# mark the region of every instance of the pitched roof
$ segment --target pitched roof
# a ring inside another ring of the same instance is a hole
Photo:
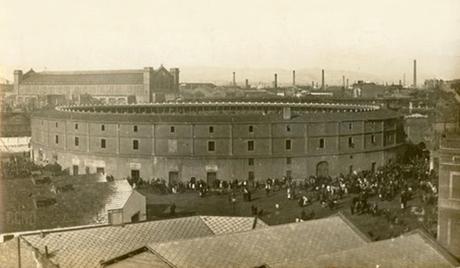
[[[23,252],[27,247],[26,243],[21,240],[17,238],[8,241],[0,244],[0,266],[2,267],[9,268],[18,267],[18,261],[19,263],[18,254],[18,243],[20,243],[21,250],[20,259],[21,267],[26,268],[36,268],[36,263],[34,260],[32,252]]]
[[[137,191],[133,190],[127,180],[117,180],[113,182],[116,190],[114,194],[113,194],[109,197],[105,207],[106,210],[121,209],[122,209],[132,194],[136,194],[140,195]]]
[[[84,71],[62,72],[34,72],[32,71],[25,74],[23,78],[22,84],[43,84],[50,85],[54,84],[61,85],[76,85],[109,84],[143,84],[143,72],[142,68],[137,70],[124,70],[102,71]]]
[[[320,256],[314,259],[309,259],[291,262],[287,264],[290,267],[386,267],[451,267],[455,267],[460,264],[451,256],[447,254],[433,241],[420,231],[416,231],[397,238],[370,243],[364,246]],[[271,267],[287,267],[285,262],[278,264],[271,264]]]
[[[206,217],[194,216],[192,217],[156,221],[152,221],[129,224],[122,226],[99,226],[83,227],[79,229],[57,231],[51,231],[43,236],[40,233],[24,235],[23,238],[43,254],[45,245],[48,246],[51,261],[64,267],[97,267],[101,261],[106,261],[120,256],[143,247],[150,243],[176,240],[199,237],[210,236],[215,234],[210,227],[218,221],[225,225],[237,225],[242,229],[232,229],[227,231],[244,231],[252,228],[251,224],[240,224],[245,221],[239,217]],[[246,218],[247,223],[254,221],[254,218]],[[259,227],[265,226],[265,223],[258,221]]]
[[[299,223],[295,223],[275,226],[248,231],[194,239],[149,244],[150,250],[176,267],[253,267],[265,264],[285,262],[295,260],[299,260],[319,255],[362,246],[368,244],[366,240],[352,228],[339,216]]]

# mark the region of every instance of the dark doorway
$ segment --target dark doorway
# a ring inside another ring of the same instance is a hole
[[[79,171],[79,166],[77,165],[73,165],[73,174],[74,176],[78,175]]]
[[[105,173],[105,169],[102,167],[97,167],[96,170],[97,173],[100,174],[104,174]]]
[[[353,172],[353,165],[350,165],[349,168],[349,174],[352,174]]]
[[[140,177],[140,171],[138,170],[133,170],[135,169],[131,170],[131,178],[134,179],[139,179]]]
[[[373,173],[375,173],[376,167],[376,162],[372,162],[371,171]]]
[[[176,171],[170,171],[169,173],[168,180],[168,184],[170,185],[174,185],[178,183],[179,179],[179,173]]]
[[[140,212],[138,212],[131,217],[131,222],[138,222],[140,218]]]
[[[329,176],[328,171],[328,163],[325,161],[321,161],[323,162],[319,162],[316,167],[316,173],[317,177],[327,177]]]
[[[217,173],[215,172],[207,172],[207,185],[213,187],[217,178]]]

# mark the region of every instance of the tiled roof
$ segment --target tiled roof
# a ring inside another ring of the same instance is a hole
[[[445,254],[439,249],[437,244],[429,239],[423,234],[419,232],[415,232],[398,238],[375,242],[360,247],[320,256],[315,259],[308,259],[295,262],[275,264],[269,265],[272,267],[335,267],[393,267],[397,268],[402,267],[424,267],[428,268],[435,267],[439,268],[446,267],[455,267],[460,264],[452,257]]]
[[[148,250],[140,253],[121,260],[112,264],[106,265],[103,267],[116,268],[153,268],[151,267],[160,268],[170,268],[171,266],[169,265],[156,255]]]
[[[379,120],[393,118],[401,115],[391,110],[380,109],[382,110],[363,112],[333,112],[329,113],[317,112],[313,112],[295,115],[288,121],[283,119],[283,114],[271,113],[265,115],[250,111],[220,114],[212,113],[182,114],[158,114],[140,113],[134,114],[101,113],[79,112],[62,112],[54,110],[44,111],[34,113],[31,117],[47,119],[49,120],[56,119],[86,120],[100,122],[143,122],[147,123],[156,122],[181,122],[183,123],[196,122],[265,122],[269,121],[276,122],[333,122],[351,120]]]
[[[256,218],[246,217],[229,217],[207,216],[201,216],[201,218],[206,225],[211,229],[213,233],[217,235],[221,234],[238,232],[244,230],[251,230],[255,222]],[[257,219],[255,229],[261,228],[269,226],[261,220]]]
[[[153,252],[176,267],[253,267],[273,263],[280,263],[308,258],[320,255],[358,247],[365,245],[367,241],[344,221],[339,215],[333,217],[299,223],[288,224],[253,230],[246,232],[233,233],[211,237],[200,238],[162,243],[152,243],[148,245]]]
[[[0,267],[5,268],[14,268],[18,267],[18,237],[8,241],[0,244]],[[27,245],[23,242],[19,242],[21,243],[21,260],[20,260],[22,268],[36,268],[36,263],[34,260],[32,251],[26,252]]]
[[[32,84],[55,85],[90,85],[97,84],[95,85],[108,84],[122,84],[126,85],[131,84],[143,84],[143,70],[130,70],[108,71],[96,71],[74,72],[31,72],[24,76],[22,84]]]
[[[122,226],[105,226],[86,228],[68,231],[55,231],[48,233],[43,237],[39,234],[29,235],[25,235],[22,237],[43,254],[44,248],[47,245],[51,256],[50,260],[58,264],[62,267],[97,267],[101,261],[106,261],[117,257],[143,247],[150,243],[158,243],[175,240],[208,236],[214,235],[214,233],[205,221],[203,217],[196,216],[192,217],[135,223]],[[249,225],[241,226],[241,218],[225,217],[227,219],[216,219],[210,220],[215,222],[219,221],[231,225],[233,221],[242,228],[247,228]],[[243,231],[248,229],[233,230],[236,231]],[[253,218],[248,218],[248,222],[253,220]]]

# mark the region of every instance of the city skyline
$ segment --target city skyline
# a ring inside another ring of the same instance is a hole
[[[103,3],[47,1],[25,5],[1,0],[3,8],[0,12],[0,34],[3,40],[0,45],[0,77],[12,80],[13,69],[56,70],[130,69],[163,64],[183,68],[214,67],[252,69],[270,68],[291,70],[310,69],[322,69],[345,72],[367,73],[380,77],[380,81],[397,82],[406,74],[406,84],[410,84],[412,76],[412,60],[417,58],[419,85],[428,78],[454,79],[460,75],[460,34],[454,30],[460,27],[460,22],[455,16],[460,9],[460,3],[456,1],[386,1],[372,2],[356,0],[344,2],[338,1],[291,1],[287,3],[279,1],[263,1],[220,3],[212,1],[181,1],[176,6],[164,1],[135,1],[128,7],[122,2]],[[231,72],[227,79],[231,82]],[[336,79],[339,84],[341,74]],[[274,73],[267,73],[268,78]]]

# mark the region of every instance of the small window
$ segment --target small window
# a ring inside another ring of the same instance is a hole
[[[353,137],[349,137],[348,140],[348,147],[350,148],[354,148],[354,146]]]
[[[74,142],[75,146],[79,146],[79,137],[75,137]]]
[[[286,157],[286,164],[290,165],[292,162],[292,158],[288,157],[287,159]]]
[[[58,144],[59,144],[59,137],[57,134],[55,137],[55,143]]]
[[[75,123],[75,130],[78,130],[79,126],[78,123]]]
[[[348,125],[348,129],[351,130],[353,129],[353,123],[349,123]]]
[[[172,126],[170,128],[170,133],[175,133],[175,128],[176,127]]]
[[[322,137],[319,141],[319,148],[325,148],[325,141]]]
[[[249,158],[248,161],[248,166],[254,166],[254,158]]]
[[[137,140],[133,140],[133,150],[138,150],[139,148],[139,141]]]
[[[291,150],[292,144],[291,145],[291,140],[286,140],[285,143],[285,149],[287,150]]]
[[[105,139],[101,139],[101,148],[106,148],[106,140]]]
[[[248,127],[249,133],[253,133],[254,131],[254,129],[252,125]]]
[[[248,151],[254,151],[254,141],[250,140],[250,142],[249,140],[247,144],[248,148]]]
[[[289,125],[286,126],[286,131],[289,132],[291,131],[291,129]]]
[[[101,125],[101,131],[105,131],[105,125]]]
[[[58,122],[56,122],[55,125],[56,128],[58,128]]]
[[[292,178],[292,171],[290,170],[286,170],[286,177],[288,178]]]
[[[214,129],[213,126],[209,126],[209,133],[214,133]]]
[[[215,151],[215,142],[213,141],[208,141],[208,151]]]
[[[139,126],[135,125],[133,127],[133,132],[138,132],[138,127]]]
[[[376,142],[376,138],[374,134],[373,136],[372,134],[371,139],[372,144],[375,144]]]
[[[36,207],[39,208],[51,206],[57,203],[56,199],[54,198],[47,198],[45,199],[41,199],[35,200]]]

